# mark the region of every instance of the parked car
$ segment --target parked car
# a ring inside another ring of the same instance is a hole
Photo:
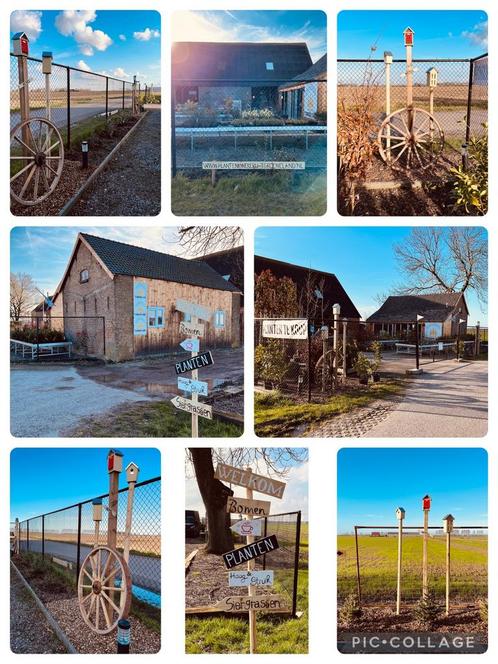
[[[185,538],[196,538],[200,536],[202,526],[198,511],[190,510],[185,510]]]

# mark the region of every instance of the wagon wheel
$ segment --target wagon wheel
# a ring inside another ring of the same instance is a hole
[[[394,169],[405,169],[424,170],[430,167],[440,156],[444,148],[444,132],[434,116],[423,109],[407,107],[392,113],[385,118],[379,130],[377,140],[380,154],[384,161]]]
[[[57,127],[51,122],[43,118],[31,118],[22,122],[10,131],[10,191],[13,199],[24,206],[32,206],[38,204],[47,198],[54,190],[59,182],[62,171],[64,159],[64,150],[62,137]]]
[[[101,634],[107,634],[115,629],[119,620],[128,616],[131,603],[131,578],[128,566],[121,555],[114,549],[107,546],[96,546],[87,556],[82,564],[78,581],[78,598],[81,615],[86,624],[95,632]],[[115,581],[119,581],[119,585],[115,585]]]

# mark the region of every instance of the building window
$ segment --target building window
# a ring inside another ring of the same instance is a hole
[[[184,323],[185,322],[191,322],[191,314],[184,313],[183,316]]]
[[[222,310],[217,310],[215,313],[215,328],[216,328],[220,329],[225,327],[225,312]]]
[[[177,86],[175,92],[176,104],[185,104],[189,102],[194,103],[198,103],[199,99],[199,90],[197,86]]]
[[[110,310],[110,298],[111,297],[107,296],[107,310]]]
[[[88,269],[84,269],[80,271],[80,283],[87,283],[89,280],[89,273]]]
[[[94,311],[96,315],[97,313],[97,298],[94,298]]]
[[[85,315],[86,311],[86,301],[87,300],[83,299],[83,312]]]
[[[268,71],[272,71],[274,70],[274,66],[273,62],[266,62],[266,70]]]
[[[148,328],[164,328],[165,324],[164,318],[164,314],[165,310],[164,307],[148,307]]]

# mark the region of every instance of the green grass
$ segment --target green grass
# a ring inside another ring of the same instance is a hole
[[[348,390],[331,397],[325,403],[297,403],[290,398],[276,392],[260,394],[255,393],[255,428],[257,436],[286,436],[291,435],[296,427],[309,424],[333,417],[367,405],[373,400],[387,398],[403,392],[404,388],[400,381],[392,380],[385,380],[373,384],[362,390]]]
[[[168,402],[140,402],[106,414],[105,417],[86,419],[71,432],[71,436],[100,437],[150,437],[183,438],[191,437],[191,416],[183,411],[178,410]],[[199,431],[200,437],[240,437],[244,430],[237,424],[222,421],[218,419],[208,420],[204,418],[199,418]]]
[[[362,595],[363,601],[395,601],[396,591],[397,557],[397,536],[373,537],[362,534],[359,538],[359,551]],[[452,597],[464,601],[474,600],[487,594],[487,566],[488,562],[486,537],[461,537],[454,535],[451,542],[452,579],[451,590]],[[403,538],[403,561],[402,588],[405,598],[419,598],[422,590],[421,566],[422,556],[422,536],[410,535]],[[343,554],[338,557],[338,596],[343,598],[356,589],[356,562],[354,535],[339,535],[338,540],[338,550]],[[446,539],[442,537],[432,537],[428,543],[429,575],[430,588],[438,595],[445,595],[445,571]]]
[[[210,177],[195,179],[190,179],[178,174],[172,181],[172,212],[179,216],[262,216],[288,215],[297,216],[320,216],[326,213],[326,175],[310,175],[301,177],[295,185],[293,175],[284,171],[271,174],[250,173],[239,177],[220,177],[215,186],[212,186]]]

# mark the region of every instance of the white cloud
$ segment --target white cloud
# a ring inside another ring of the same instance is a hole
[[[147,27],[144,31],[137,31],[133,33],[134,38],[140,41],[148,41],[154,38],[160,38],[160,31],[155,29],[151,29]]]
[[[471,31],[466,31],[462,32],[462,37],[466,38],[474,45],[487,49],[488,45],[488,21],[482,21],[474,26]]]
[[[126,36],[124,34],[120,34],[119,37],[120,40],[122,41],[126,41]]]
[[[30,41],[35,42],[42,32],[41,22],[42,12],[40,11],[16,10],[11,13],[10,22],[10,28],[12,32],[25,32],[30,40]]]
[[[109,36],[101,30],[94,30],[88,23],[94,22],[97,16],[95,11],[89,10],[66,10],[58,14],[55,21],[56,29],[64,36],[72,36],[78,44],[82,55],[90,56],[94,54],[94,50],[105,51],[113,42]]]
[[[91,67],[83,60],[79,60],[77,64],[77,68],[85,71],[90,72],[92,71]]]
[[[118,78],[125,78],[130,77],[130,74],[126,73],[124,69],[120,67],[119,67],[114,70],[113,75],[114,76]]]

